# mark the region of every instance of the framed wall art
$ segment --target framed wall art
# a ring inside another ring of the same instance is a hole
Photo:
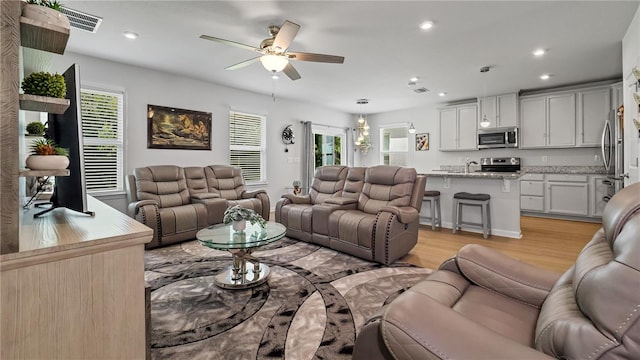
[[[211,150],[211,136],[212,114],[210,113],[153,105],[148,105],[147,114],[148,120],[147,148],[166,149]]]
[[[416,134],[416,140],[415,147],[416,151],[422,151],[429,150],[429,133],[419,133],[421,134]]]

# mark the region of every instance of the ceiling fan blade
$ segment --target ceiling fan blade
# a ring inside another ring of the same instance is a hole
[[[292,80],[297,80],[301,78],[300,74],[297,71],[291,64],[289,62],[283,70],[284,73]]]
[[[297,33],[300,28],[300,25],[294,23],[287,20],[283,24],[277,34],[275,38],[272,47],[278,47],[284,52],[290,45]]]
[[[224,39],[214,37],[206,35],[201,35],[200,38],[228,45],[247,50],[260,52],[262,50],[252,46],[232,41]]]
[[[329,63],[338,63],[342,64],[344,61],[344,57],[340,56],[322,54],[299,52],[287,52],[286,54],[290,59],[302,61],[320,62]]]
[[[254,58],[226,67],[225,70],[234,70],[245,67],[254,63],[258,62],[260,58],[260,56],[255,58]]]

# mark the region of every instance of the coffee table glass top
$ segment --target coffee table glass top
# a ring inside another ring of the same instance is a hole
[[[282,224],[273,222],[267,222],[266,228],[262,228],[259,224],[251,224],[247,222],[246,230],[239,232],[235,232],[230,224],[221,224],[210,226],[199,231],[196,235],[197,238],[202,245],[215,249],[221,250],[234,249],[244,249],[253,248],[265,245],[285,237],[286,229]]]

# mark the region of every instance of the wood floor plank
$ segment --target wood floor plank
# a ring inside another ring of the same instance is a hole
[[[522,239],[514,239],[494,236],[484,239],[481,234],[462,231],[454,235],[450,229],[437,229],[433,231],[430,226],[420,226],[418,243],[411,252],[400,260],[424,267],[435,269],[445,260],[455,255],[465,244],[480,244],[500,251],[512,257],[527,263],[558,272],[564,272],[574,263],[579,252],[601,226],[602,224],[522,216],[521,219]]]

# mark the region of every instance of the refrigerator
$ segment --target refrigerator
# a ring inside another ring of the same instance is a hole
[[[610,111],[608,119],[604,123],[602,134],[601,148],[603,165],[607,171],[607,179],[604,183],[610,186],[609,191],[604,200],[608,201],[609,198],[624,187],[624,179],[627,175],[624,174],[624,150],[623,107],[622,105]]]

